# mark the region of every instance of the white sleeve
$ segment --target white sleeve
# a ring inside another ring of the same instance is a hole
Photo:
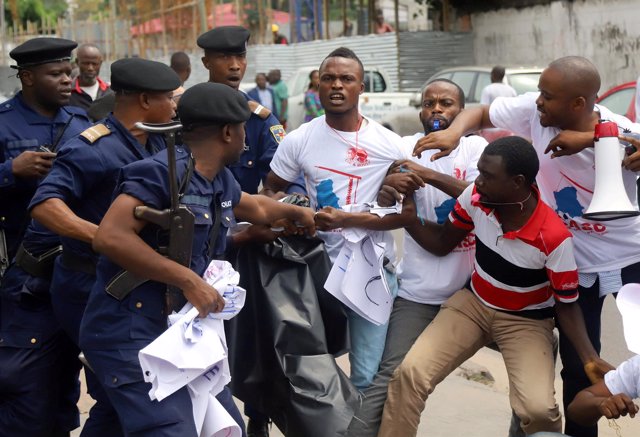
[[[616,369],[605,374],[604,380],[607,387],[613,395],[622,393],[626,394],[633,399],[640,397],[640,355],[637,355],[624,362]]]
[[[468,144],[465,145],[467,149],[466,152],[466,173],[465,180],[468,182],[474,182],[479,174],[477,163],[488,142],[482,137],[477,135],[473,135],[468,137],[464,137]]]
[[[295,181],[301,173],[302,169],[299,159],[302,147],[302,137],[299,130],[286,135],[282,141],[278,146],[270,164],[271,170],[279,177],[289,182]]]
[[[527,138],[532,138],[531,128],[533,120],[537,111],[537,107],[535,101],[539,94],[530,92],[516,97],[497,97],[491,104],[489,110],[490,120],[495,127],[505,129],[513,132],[517,135]]]

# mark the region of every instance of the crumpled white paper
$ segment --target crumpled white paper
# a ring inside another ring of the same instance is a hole
[[[199,318],[197,309],[188,303],[178,312],[169,316],[169,329],[138,353],[145,380],[153,386],[149,393],[150,399],[160,401],[186,385],[189,391],[193,407],[194,421],[200,437],[241,437],[240,427],[214,397],[231,381],[223,321],[234,317],[244,305],[246,294],[245,290],[238,286],[239,276],[227,261],[213,260],[203,276],[208,283],[218,290],[225,300],[225,308],[222,312],[209,314],[205,319]]]

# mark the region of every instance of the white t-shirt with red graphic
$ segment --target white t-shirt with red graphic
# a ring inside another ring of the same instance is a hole
[[[462,288],[468,280],[473,270],[475,249],[475,235],[471,232],[449,255],[442,257],[436,256],[425,250],[407,233],[405,233],[403,257],[398,270],[401,281],[398,295],[403,298],[415,302],[433,305],[440,305],[454,293]],[[458,147],[449,155],[433,162],[429,158],[439,150],[424,151],[421,158],[411,158],[416,162],[425,167],[460,180],[473,182],[478,175],[477,162],[487,143],[485,139],[476,135],[461,138]],[[426,220],[443,224],[456,203],[456,199],[428,184],[415,193],[417,212]],[[403,142],[411,153],[416,143],[425,134],[419,133],[412,136],[403,137]]]
[[[402,147],[401,137],[374,121],[365,117],[358,132],[344,132],[333,129],[325,122],[325,115],[314,119],[288,134],[279,145],[271,163],[271,168],[276,175],[288,181],[294,181],[302,171],[312,208],[317,209],[330,206],[341,209],[346,205],[372,202],[376,200],[381,185],[391,164],[396,160],[410,158],[410,152]],[[338,232],[319,232],[319,236],[324,240],[327,251],[333,261],[342,247],[342,238]],[[393,239],[389,232],[371,232],[374,240],[386,243],[387,256],[391,261],[395,259]]]
[[[536,179],[543,200],[559,215],[573,235],[576,261],[581,274],[615,270],[640,261],[640,217],[634,217],[602,222],[581,218],[591,201],[595,184],[595,156],[593,148],[588,148],[576,154],[552,159],[544,151],[548,144],[561,130],[557,128],[541,126],[539,115],[535,101],[539,93],[528,93],[514,98],[498,98],[490,105],[490,119],[495,126],[509,130],[526,138],[531,138],[540,160],[540,170]],[[640,126],[619,115],[613,113],[604,107],[596,105],[596,109],[600,114],[602,119],[617,123],[621,130],[625,128],[636,132],[640,132]],[[637,173],[622,169],[622,174],[626,192],[633,205],[637,208],[636,185]]]

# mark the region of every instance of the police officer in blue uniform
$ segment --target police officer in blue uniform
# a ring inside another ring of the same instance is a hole
[[[247,94],[242,93],[248,101],[252,114],[246,125],[245,150],[239,162],[229,167],[244,191],[252,194],[257,193],[260,182],[264,181],[270,170],[270,163],[277,147],[286,134],[284,128],[275,116],[269,110],[250,98]],[[246,52],[250,31],[240,26],[220,26],[206,32],[198,37],[197,42],[198,46],[204,49],[203,63],[209,72],[209,81],[228,85],[234,89],[238,89],[247,68]],[[268,437],[267,425],[268,417],[249,405],[245,405],[245,413],[249,418],[249,437]],[[271,233],[267,228],[254,228],[242,233],[248,238],[254,239],[252,230],[256,230],[267,238],[275,238],[275,234]]]
[[[183,126],[183,141],[195,160],[195,169],[190,173],[191,158],[187,150],[180,148],[176,150],[177,173],[175,181],[168,181],[168,158],[166,152],[161,152],[152,158],[134,163],[123,169],[115,199],[100,225],[93,246],[103,254],[98,265],[97,276],[82,323],[81,346],[118,412],[125,432],[137,436],[161,437],[168,436],[197,437],[188,389],[184,387],[160,402],[149,400],[150,384],[144,382],[137,352],[158,337],[166,328],[165,294],[168,284],[181,289],[185,298],[197,308],[201,316],[224,309],[224,299],[201,278],[211,259],[222,256],[225,250],[227,229],[235,224],[236,217],[264,225],[282,217],[297,221],[313,233],[313,215],[311,210],[273,201],[263,196],[253,196],[243,193],[227,165],[239,161],[244,145],[244,125],[251,114],[245,98],[235,90],[224,85],[212,83],[201,83],[187,90],[179,101],[178,110]],[[186,267],[162,255],[155,250],[168,239],[157,225],[134,216],[135,207],[143,206],[164,210],[170,207],[169,183],[179,184],[182,188],[180,199],[196,217],[190,265]],[[106,287],[123,274],[122,267],[135,276],[150,279],[131,289],[120,301],[106,293]],[[220,394],[226,398],[225,406],[244,429],[242,419],[226,389]]]
[[[43,436],[65,436],[80,424],[76,404],[80,390],[74,378],[73,359],[70,342],[62,332],[52,312],[49,295],[52,261],[58,253],[59,238],[34,222],[28,226],[27,206],[40,178],[48,172],[57,147],[89,126],[90,122],[83,110],[65,106],[69,100],[71,66],[69,62],[75,42],[57,38],[36,38],[15,48],[10,54],[15,61],[23,89],[13,98],[0,105],[0,227],[0,259],[5,246],[7,259],[12,261],[2,280],[0,288],[0,408],[0,435]],[[20,264],[26,249],[33,254],[35,262],[23,268]]]
[[[46,227],[60,235],[63,248],[63,254],[56,260],[51,288],[51,298],[54,311],[64,330],[77,346],[80,323],[89,294],[95,280],[95,266],[98,258],[91,246],[97,227],[108,208],[120,169],[126,164],[148,157],[165,146],[163,137],[147,133],[135,128],[135,122],[141,121],[154,123],[167,122],[176,114],[171,91],[181,85],[178,76],[165,64],[137,58],[115,61],[111,67],[112,88],[116,94],[116,102],[113,114],[82,132],[79,137],[65,144],[60,150],[49,174],[38,187],[30,205],[32,216]],[[83,436],[113,436],[122,435],[116,414],[91,370],[85,367],[88,390],[96,402],[83,429]]]
[[[284,137],[285,130],[278,120],[269,110],[242,93],[248,101],[252,114],[246,125],[245,150],[239,162],[230,166],[231,171],[240,184],[243,191],[252,194],[257,193],[260,182],[264,181],[270,170],[270,163],[278,145]],[[237,90],[244,76],[247,65],[246,54],[248,41],[250,34],[248,30],[239,26],[219,26],[199,36],[197,40],[198,46],[204,49],[203,63],[209,72],[209,82],[225,84]]]
[[[78,45],[73,41],[57,38],[34,38],[11,50],[10,55],[17,63],[11,67],[17,70],[23,89],[12,98],[0,104],[0,199],[0,277],[10,261],[15,255],[23,233],[28,223],[27,207],[39,181],[51,168],[55,154],[51,149],[76,135],[89,125],[89,121],[84,110],[68,106],[71,90],[71,52]]]

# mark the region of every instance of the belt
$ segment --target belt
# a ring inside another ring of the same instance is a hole
[[[61,258],[61,264],[66,268],[75,271],[84,273],[92,276],[96,276],[96,264],[93,259],[80,256],[69,251],[63,251]]]
[[[17,251],[15,259],[16,265],[34,277],[47,278],[51,278],[53,273],[54,262],[58,255],[62,254],[62,246],[60,245],[56,246],[39,256],[35,256],[25,249],[23,244],[21,244]]]

